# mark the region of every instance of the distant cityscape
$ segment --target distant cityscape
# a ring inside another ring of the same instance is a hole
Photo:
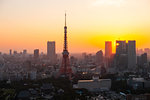
[[[105,41],[105,55],[102,50],[97,51],[95,54],[92,54],[84,52],[85,53],[79,54],[71,54],[70,58],[69,56],[70,62],[70,66],[73,67],[72,70],[78,70],[73,68],[77,68],[80,66],[82,69],[81,65],[87,67],[85,66],[89,66],[105,67],[108,72],[113,73],[122,71],[125,72],[131,72],[137,70],[138,67],[147,68],[149,68],[150,49],[149,48],[141,49],[136,49],[136,41],[134,40],[130,40],[127,42],[124,40],[116,40],[116,53],[112,53],[112,42],[110,41]],[[34,53],[32,54],[28,54],[26,49],[19,53],[10,49],[9,54],[0,54],[0,61],[1,63],[0,68],[3,69],[7,69],[9,66],[10,63],[12,69],[13,69],[12,65],[15,64],[24,62],[26,64],[27,62],[36,65],[43,63],[45,65],[56,66],[59,68],[62,62],[62,58],[61,54],[56,54],[55,45],[55,41],[47,41],[47,54],[42,53],[41,54],[39,49],[34,49]],[[0,79],[3,80],[3,79],[2,75]],[[17,66],[21,68],[21,65],[19,65]],[[148,72],[150,70],[144,70]],[[26,66],[22,68],[27,68]],[[138,71],[142,72],[139,70],[138,70]],[[5,70],[0,70],[3,71]]]
[[[64,45],[62,55],[56,53],[55,41],[47,41],[47,54],[41,53],[39,49],[34,49],[34,54],[29,54],[26,49],[19,53],[10,49],[9,54],[5,54],[1,53],[0,56],[0,100],[150,100],[150,58],[150,48],[140,49],[136,49],[136,40],[116,40],[116,53],[112,53],[112,41],[105,41],[105,53],[101,50],[97,51],[95,54],[85,53],[73,55],[71,53],[69,56],[67,36],[66,13],[65,15],[64,38]]]
[[[150,95],[142,94],[147,92],[145,91],[149,91],[150,87],[150,65],[149,60],[150,50],[149,48],[141,49],[136,49],[136,40],[130,40],[126,42],[125,40],[116,40],[116,53],[112,53],[112,41],[105,41],[105,55],[102,50],[97,51],[95,54],[85,53],[73,55],[70,55],[69,60],[69,66],[71,69],[71,80],[77,79],[75,83],[75,80],[72,85],[72,88],[76,89],[80,89],[84,88],[91,92],[102,93],[98,96],[92,95],[90,100],[94,100],[94,98],[99,100],[107,100],[105,99],[98,99],[99,98],[108,98],[108,100],[137,100],[128,98],[149,98]],[[47,41],[47,54],[40,53],[40,49],[35,49],[33,54],[27,54],[27,50],[23,50],[23,51],[19,53],[10,49],[9,54],[0,54],[0,77],[1,83],[5,82],[5,84],[9,85],[16,81],[18,82],[24,80],[39,80],[48,79],[53,77],[57,79],[61,73],[61,66],[65,71],[65,65],[62,67],[63,59],[61,55],[56,53],[55,45],[55,41]],[[31,88],[31,90],[24,90],[20,91],[15,99],[23,100],[20,93],[24,92],[31,95],[30,91],[38,91]],[[43,92],[45,96],[43,97],[40,91],[37,95],[41,95],[42,98],[53,98],[54,100],[54,95]],[[47,87],[51,87],[56,88],[50,83],[43,83],[43,86],[47,86],[45,91],[47,91]],[[139,92],[141,89],[142,93],[139,97],[139,94],[135,92],[135,90]],[[32,94],[31,98],[37,98],[39,97]],[[60,88],[57,92],[60,91],[64,92],[64,89]],[[111,94],[114,96],[108,95],[104,96],[104,92],[106,94]],[[116,93],[112,91],[120,91],[120,93]],[[133,91],[137,95],[131,95]],[[138,99],[141,100],[150,100],[148,99]],[[69,72],[63,72],[65,75]],[[116,84],[121,84],[120,86],[116,86]],[[5,88],[1,84],[1,88]],[[84,97],[89,99],[89,96]],[[122,87],[125,83],[126,85]],[[46,97],[49,95],[51,97]],[[46,99],[44,100],[50,100]],[[67,76],[62,76],[65,77]]]

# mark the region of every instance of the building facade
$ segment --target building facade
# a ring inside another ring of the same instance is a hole
[[[47,44],[47,56],[50,61],[51,64],[55,64],[56,62],[56,56],[55,45],[55,41],[48,41]]]
[[[35,49],[34,52],[34,57],[35,59],[39,58],[39,49]]]
[[[101,50],[97,52],[96,55],[96,64],[98,65],[102,65],[103,63],[103,51]]]
[[[93,78],[93,80],[79,80],[78,83],[78,88],[84,88],[88,90],[89,91],[94,92],[103,90],[107,90],[106,91],[110,89],[111,87],[111,79],[103,79]]]
[[[112,54],[112,42],[110,41],[105,41],[105,56],[106,58],[110,58]]]
[[[136,65],[136,41],[135,40],[133,41],[128,41],[128,68],[131,69],[135,67]]]

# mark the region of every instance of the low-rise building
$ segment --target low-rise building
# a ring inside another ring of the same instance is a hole
[[[88,90],[89,91],[94,92],[104,90],[109,90],[111,87],[111,79],[100,79],[96,77],[95,79],[95,77],[91,80],[79,80],[78,83],[78,88],[84,88]]]
[[[131,78],[127,80],[127,82],[128,86],[132,87],[134,89],[139,89],[150,88],[150,80],[146,80],[143,78]]]

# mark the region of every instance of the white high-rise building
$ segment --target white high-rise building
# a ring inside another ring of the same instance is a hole
[[[47,44],[47,56],[52,64],[55,64],[56,62],[56,56],[55,45],[55,41],[48,41]]]
[[[131,41],[132,40],[128,41],[128,67],[129,69],[133,69],[136,65],[136,41],[135,40]]]

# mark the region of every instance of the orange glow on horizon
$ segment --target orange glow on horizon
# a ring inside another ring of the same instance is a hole
[[[83,52],[94,53],[100,50],[104,51],[105,45],[105,41],[112,41],[112,50],[114,54],[116,50],[116,43],[115,45],[116,40],[136,40],[136,48],[150,48],[150,38],[149,40],[150,34],[150,0],[115,0],[110,3],[109,0],[68,0],[64,1],[56,0],[24,0],[2,0],[2,3],[0,3],[0,7],[1,11],[0,16],[1,16],[0,21],[0,32],[1,36],[0,41],[0,52],[8,53],[9,49],[16,50],[19,52],[23,50],[23,49],[27,49],[29,53],[33,53],[33,49],[39,48],[41,53],[42,52],[46,53],[46,45],[47,41],[56,41],[56,52],[60,54],[63,50],[64,26],[64,13],[67,8],[67,17],[68,39],[68,48],[70,53],[79,53]]]

